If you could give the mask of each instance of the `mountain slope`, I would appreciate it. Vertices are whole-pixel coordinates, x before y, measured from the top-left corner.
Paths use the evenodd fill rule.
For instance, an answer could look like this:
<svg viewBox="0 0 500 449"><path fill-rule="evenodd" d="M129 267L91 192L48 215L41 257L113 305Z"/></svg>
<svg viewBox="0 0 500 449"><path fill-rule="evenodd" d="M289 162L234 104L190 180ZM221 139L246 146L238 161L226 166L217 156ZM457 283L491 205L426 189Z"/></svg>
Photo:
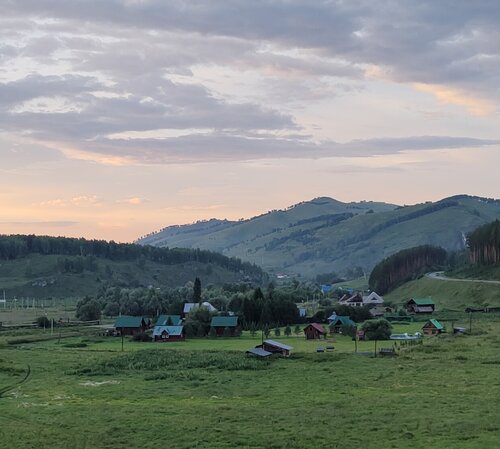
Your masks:
<svg viewBox="0 0 500 449"><path fill-rule="evenodd" d="M169 227L149 237L142 239L138 243L172 247L202 248L221 252L226 255L233 256L258 264L270 272L283 272L308 276L334 271L342 273L353 267L360 266L367 272L380 260L402 249L425 244L440 246L451 251L464 248L464 235L480 225L500 217L500 201L464 195L458 195L440 201L401 207L383 203L344 203L328 198L319 198L293 206L286 210L274 211L251 219L238 222L211 221L192 225Z"/></svg>

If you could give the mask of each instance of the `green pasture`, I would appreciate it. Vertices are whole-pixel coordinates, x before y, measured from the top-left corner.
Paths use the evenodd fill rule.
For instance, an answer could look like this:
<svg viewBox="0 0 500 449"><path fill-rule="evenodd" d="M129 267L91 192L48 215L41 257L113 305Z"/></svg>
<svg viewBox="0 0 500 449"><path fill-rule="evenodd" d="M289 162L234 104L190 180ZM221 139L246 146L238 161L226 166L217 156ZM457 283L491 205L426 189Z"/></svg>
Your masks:
<svg viewBox="0 0 500 449"><path fill-rule="evenodd" d="M388 358L352 354L354 343L347 337L337 336L332 353L316 353L316 348L331 342L307 342L303 336L271 337L295 347L291 358L264 361L247 358L243 351L261 340L246 333L240 338L194 339L181 343L137 343L126 340L122 354L120 338L98 336L99 329L72 329L77 335L69 336L69 329L61 330L62 339L41 330L0 331L0 448L19 448L158 448L166 445L170 448L306 448L310 446L347 449L356 448L440 448L467 449L496 447L500 430L500 416L495 400L498 383L500 320L490 316L476 320L473 335L426 338L423 344L401 352L398 357ZM395 332L414 332L422 323L396 326ZM371 351L374 342L360 342L360 351ZM13 343L30 336L32 343ZM379 347L391 344L379 342Z"/></svg>

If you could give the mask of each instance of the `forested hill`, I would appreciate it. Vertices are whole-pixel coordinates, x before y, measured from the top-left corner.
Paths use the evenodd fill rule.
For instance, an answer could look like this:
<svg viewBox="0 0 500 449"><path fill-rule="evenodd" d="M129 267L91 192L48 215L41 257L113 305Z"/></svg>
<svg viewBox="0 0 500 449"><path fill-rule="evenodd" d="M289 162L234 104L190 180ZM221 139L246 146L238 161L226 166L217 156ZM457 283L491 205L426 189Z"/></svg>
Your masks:
<svg viewBox="0 0 500 449"><path fill-rule="evenodd" d="M463 250L467 234L479 226L500 218L500 200L463 195L458 195L438 201L406 206L369 202L343 203L330 198L319 198L293 206L285 210L273 211L251 219L234 222L216 219L183 226L171 226L141 239L138 243L158 246L200 248L212 250L258 264L267 271L273 273L299 274L310 277L323 273L336 272L342 275L349 271L364 271L368 274L377 262L403 249L423 245L436 245L448 250Z"/></svg>
<svg viewBox="0 0 500 449"><path fill-rule="evenodd" d="M135 287L174 287L181 286L197 277L201 277L205 285L244 281L259 284L268 278L259 266L211 251L176 248L172 249L141 245L71 238L27 235L0 235L0 290L5 290L8 296L58 297L63 296L83 296L87 294L95 294L99 288L110 286Z"/></svg>

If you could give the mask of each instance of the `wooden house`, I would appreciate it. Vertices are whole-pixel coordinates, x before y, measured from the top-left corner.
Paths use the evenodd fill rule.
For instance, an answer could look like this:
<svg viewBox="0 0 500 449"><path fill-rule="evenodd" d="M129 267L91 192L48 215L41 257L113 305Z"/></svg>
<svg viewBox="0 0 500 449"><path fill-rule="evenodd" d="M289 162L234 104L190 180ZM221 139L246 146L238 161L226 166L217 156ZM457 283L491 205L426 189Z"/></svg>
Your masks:
<svg viewBox="0 0 500 449"><path fill-rule="evenodd" d="M184 326L178 325L172 326L158 325L154 327L153 333L153 337L154 341L158 342L162 342L185 341L185 333Z"/></svg>
<svg viewBox="0 0 500 449"><path fill-rule="evenodd" d="M306 327L304 328L304 332L306 339L319 339L322 337L326 338L326 333L322 325L321 325L317 323L311 323Z"/></svg>
<svg viewBox="0 0 500 449"><path fill-rule="evenodd" d="M156 323L157 326L178 326L182 325L182 319L180 315L163 315L163 314L158 316Z"/></svg>
<svg viewBox="0 0 500 449"><path fill-rule="evenodd" d="M122 315L117 318L114 325L117 335L136 335L144 332L151 326L151 321L147 318L140 316L134 316Z"/></svg>
<svg viewBox="0 0 500 449"><path fill-rule="evenodd" d="M413 298L409 300L406 304L406 308L409 313L422 314L428 314L433 313L435 309L435 305L432 299L430 297L426 298Z"/></svg>
<svg viewBox="0 0 500 449"><path fill-rule="evenodd" d="M213 316L211 322L211 328L215 329L216 335L219 336L239 336L238 316Z"/></svg>
<svg viewBox="0 0 500 449"><path fill-rule="evenodd" d="M273 340L268 339L263 342L264 343L255 347L260 348L273 354L278 354L287 357L289 356L293 347L289 346Z"/></svg>
<svg viewBox="0 0 500 449"><path fill-rule="evenodd" d="M445 327L438 320L434 319L430 319L430 320L426 322L422 328L423 334L429 336L437 335L440 334L445 331Z"/></svg>
<svg viewBox="0 0 500 449"><path fill-rule="evenodd" d="M341 333L342 329L342 327L346 326L351 327L355 327L356 325L354 321L349 318L351 317L345 316L336 316L336 318L330 322L329 328L330 330L330 334L337 333Z"/></svg>

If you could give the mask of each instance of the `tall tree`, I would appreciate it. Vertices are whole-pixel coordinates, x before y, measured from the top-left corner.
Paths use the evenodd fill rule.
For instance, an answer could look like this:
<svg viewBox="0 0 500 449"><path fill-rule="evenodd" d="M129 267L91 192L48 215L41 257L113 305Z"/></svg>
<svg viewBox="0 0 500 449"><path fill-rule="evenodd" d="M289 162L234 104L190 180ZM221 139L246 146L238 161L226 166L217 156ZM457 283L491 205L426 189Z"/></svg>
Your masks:
<svg viewBox="0 0 500 449"><path fill-rule="evenodd" d="M201 280L197 277L196 277L194 282L193 289L193 302L197 303L201 303Z"/></svg>

